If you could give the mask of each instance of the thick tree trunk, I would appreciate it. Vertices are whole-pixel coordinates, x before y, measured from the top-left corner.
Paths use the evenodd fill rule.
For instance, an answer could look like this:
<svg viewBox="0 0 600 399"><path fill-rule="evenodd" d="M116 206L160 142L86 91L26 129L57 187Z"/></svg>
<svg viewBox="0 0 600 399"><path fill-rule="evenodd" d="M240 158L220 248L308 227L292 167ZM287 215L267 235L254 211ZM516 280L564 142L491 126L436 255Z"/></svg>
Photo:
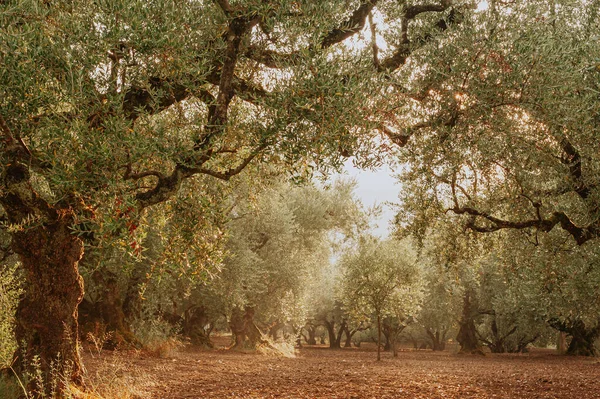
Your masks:
<svg viewBox="0 0 600 399"><path fill-rule="evenodd" d="M240 308L234 308L230 321L230 328L234 337L234 342L233 349L255 349L260 344L264 344L267 342L262 338L262 334L254 322L254 316L255 312L254 309L250 307L246 307L243 312Z"/></svg>
<svg viewBox="0 0 600 399"><path fill-rule="evenodd" d="M210 340L210 330L207 331L206 327L210 322L204 306L194 306L185 310L182 326L182 331L183 335L189 338L193 344L207 347L211 347L213 346Z"/></svg>
<svg viewBox="0 0 600 399"><path fill-rule="evenodd" d="M109 349L127 346L139 347L139 342L131 330L130 326L126 319L124 308L123 295L118 283L117 276L113 273L107 270L100 269L93 274L92 278L95 286L101 290L102 294L99 300L94 303L87 301L82 302L79 308L79 320L83 334L87 333L96 334L100 333L104 334L110 332L112 336L104 342L104 348ZM99 323L102 328L97 332Z"/></svg>
<svg viewBox="0 0 600 399"><path fill-rule="evenodd" d="M284 328L285 325L278 320L276 320L269 328L269 335L270 335L273 342L277 341L279 333L280 330Z"/></svg>
<svg viewBox="0 0 600 399"><path fill-rule="evenodd" d="M586 329L584 324L582 321L572 328L571 332L572 338L567 350L567 355L582 356L597 356L597 351L595 347L595 341L598 336L594 329Z"/></svg>
<svg viewBox="0 0 600 399"><path fill-rule="evenodd" d="M335 322L331 322L326 321L324 324L328 333L329 341L329 348L332 349L340 349L339 345L336 346L336 342L337 342L336 338L335 327Z"/></svg>
<svg viewBox="0 0 600 399"><path fill-rule="evenodd" d="M558 332L557 341L557 352L560 354L565 354L567 351L567 339L566 341L567 336L566 332L560 331Z"/></svg>
<svg viewBox="0 0 600 399"><path fill-rule="evenodd" d="M382 332L384 339L385 337L385 344L383 344L383 350L387 352L391 350L391 346L390 331L386 328L385 323L384 324L383 322L381 334Z"/></svg>
<svg viewBox="0 0 600 399"><path fill-rule="evenodd" d="M553 319L548 321L551 326L563 332L572 337L567 350L566 354L577 356L597 356L597 350L595 346L595 341L600 335L600 321L592 327L588 327L582 320L566 321L561 321Z"/></svg>
<svg viewBox="0 0 600 399"><path fill-rule="evenodd" d="M359 331L358 329L353 329L351 330L348 325L347 323L344 327L345 340L344 347L348 348L352 346L352 337L353 337L355 333Z"/></svg>
<svg viewBox="0 0 600 399"><path fill-rule="evenodd" d="M397 342L398 338L401 333L406 327L397 317L390 317L388 316L381 320L382 330L383 334L386 339L386 343L384 347L384 351L391 351L396 358L398 354Z"/></svg>
<svg viewBox="0 0 600 399"><path fill-rule="evenodd" d="M459 353L466 354L477 354L482 355L484 354L478 339L473 315L472 304L470 298L470 294L467 292L464 297L463 304L463 310L459 326L460 324L457 340L461 347Z"/></svg>
<svg viewBox="0 0 600 399"><path fill-rule="evenodd" d="M431 345L433 351L441 351L445 350L446 340L446 332L445 330L440 333L439 329L434 332L434 331L428 328L426 328L426 333L430 339L432 344L432 347Z"/></svg>
<svg viewBox="0 0 600 399"><path fill-rule="evenodd" d="M310 324L307 324L304 328L307 332L308 336L303 335L305 340L308 345L315 345L317 344L316 337L316 327Z"/></svg>
<svg viewBox="0 0 600 399"><path fill-rule="evenodd" d="M341 349L341 339L346 323L347 322L343 321L342 322L337 332L336 333L335 326L335 321L327 321L326 319L323 323L327 330L329 338L329 349Z"/></svg>
<svg viewBox="0 0 600 399"><path fill-rule="evenodd" d="M28 370L34 372L33 367L39 367L45 384L43 388L48 393L52 378L62 375L62 379L82 385L82 370L80 356L77 348L78 330L77 307L83 297L83 280L78 271L78 263L83 253L83 245L80 239L72 234L73 216L71 212L66 210L58 210L56 219L38 226L30 227L13 234L13 251L19 255L26 278L25 293L19 304L16 315L17 324L15 330L16 340L24 345L24 353L19 351L15 356L17 367L22 371ZM43 395L39 387L32 387L39 397Z"/></svg>

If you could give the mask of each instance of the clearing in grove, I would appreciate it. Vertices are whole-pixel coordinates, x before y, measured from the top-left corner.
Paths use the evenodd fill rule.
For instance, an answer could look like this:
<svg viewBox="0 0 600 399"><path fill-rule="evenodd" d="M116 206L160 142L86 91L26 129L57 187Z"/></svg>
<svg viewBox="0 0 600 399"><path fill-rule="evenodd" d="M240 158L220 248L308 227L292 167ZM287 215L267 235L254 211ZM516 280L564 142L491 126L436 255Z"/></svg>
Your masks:
<svg viewBox="0 0 600 399"><path fill-rule="evenodd" d="M461 355L448 351L442 352L402 350L395 359L387 352L379 363L375 359L375 346L364 345L364 347L333 350L323 347L305 347L296 351L295 357L282 357L218 349L202 349L188 346L163 358L149 356L141 352L104 351L94 356L88 353L85 360L91 380L101 384L111 378L130 381L125 382L132 398L172 399L237 398L362 398L573 398L582 399L600 398L600 361L594 358L570 357L556 354L552 351L536 349L527 354L489 354L485 356Z"/></svg>

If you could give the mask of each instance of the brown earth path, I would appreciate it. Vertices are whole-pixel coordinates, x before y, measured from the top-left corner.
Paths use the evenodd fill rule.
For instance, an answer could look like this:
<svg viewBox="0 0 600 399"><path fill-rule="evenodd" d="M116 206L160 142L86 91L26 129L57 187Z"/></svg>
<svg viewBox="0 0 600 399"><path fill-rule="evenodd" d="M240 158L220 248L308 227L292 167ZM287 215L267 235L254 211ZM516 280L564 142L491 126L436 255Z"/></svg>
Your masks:
<svg viewBox="0 0 600 399"><path fill-rule="evenodd" d="M520 355L488 355L484 357L456 355L448 352L436 353L429 351L401 351L396 359L386 353L381 362L376 362L373 348L347 349L334 351L323 348L305 348L297 352L295 359L237 352L225 350L203 350L196 348L187 348L166 358L152 358L140 354L121 357L126 370L140 374L135 384L144 381L147 385L140 397L158 399L251 398L366 398L524 398L562 398L577 399L600 398L600 361L596 359L560 356L545 352Z"/></svg>

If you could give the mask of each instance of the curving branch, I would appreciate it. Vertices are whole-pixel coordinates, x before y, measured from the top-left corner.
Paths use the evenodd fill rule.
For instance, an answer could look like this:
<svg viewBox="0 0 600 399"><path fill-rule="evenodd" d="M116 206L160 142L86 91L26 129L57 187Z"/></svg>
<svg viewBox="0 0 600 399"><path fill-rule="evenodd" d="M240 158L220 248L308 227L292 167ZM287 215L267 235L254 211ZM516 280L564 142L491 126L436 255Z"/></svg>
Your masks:
<svg viewBox="0 0 600 399"><path fill-rule="evenodd" d="M215 177L224 180L228 181L232 177L238 174L249 165L252 160L256 158L262 151L268 147L267 143L260 145L256 148L235 167L231 168L224 172L215 171L207 168L198 168L190 170L196 173L203 174Z"/></svg>
<svg viewBox="0 0 600 399"><path fill-rule="evenodd" d="M558 141L560 146L564 153L564 156L560 159L562 163L568 167L570 176L574 184L574 191L584 200L590 196L591 192L591 188L585 182L583 178L581 157L579 152L572 144L566 135L561 134Z"/></svg>
<svg viewBox="0 0 600 399"><path fill-rule="evenodd" d="M373 60L373 64L376 69L380 70L379 52L379 48L377 44L377 34L376 23L374 22L372 12L368 13L368 17L371 33L371 44Z"/></svg>
<svg viewBox="0 0 600 399"><path fill-rule="evenodd" d="M229 15L234 11L232 7L229 3L228 0L213 0L226 15Z"/></svg>
<svg viewBox="0 0 600 399"><path fill-rule="evenodd" d="M153 171L153 170L141 172L139 173L133 173L132 171L132 167L130 164L126 166L126 171L122 178L125 180L139 180L151 176L156 177L159 179L164 178L164 174L158 171Z"/></svg>
<svg viewBox="0 0 600 399"><path fill-rule="evenodd" d="M421 5L412 6L405 9L401 19L401 38L399 46L391 56L380 62L379 72L390 72L395 70L404 65L411 54L416 48L422 46L431 40L433 36L428 36L420 41L416 47L408 38L408 32L409 22L421 14L427 12L442 12L448 10L452 5L452 1L442 1L441 4ZM440 31L446 31L449 27L446 19L442 18L435 24ZM448 22L453 23L457 21L457 12L452 9L447 19Z"/></svg>
<svg viewBox="0 0 600 399"><path fill-rule="evenodd" d="M128 89L124 96L122 109L126 117L131 120L135 120L143 114L155 114L171 106L172 105L185 99L191 95L186 86L166 78L150 77L144 87L138 86L132 87ZM154 97L153 93L161 93Z"/></svg>
<svg viewBox="0 0 600 399"><path fill-rule="evenodd" d="M409 22L425 12L442 12L452 8L452 1L444 0L437 4L430 4L409 6L403 9L400 45L393 54L384 60L375 62L375 68L379 71L392 71L405 64L406 60L414 50L415 46L408 40L408 30ZM339 43L363 30L369 17L379 0L368 0L362 2L349 18L325 35L320 44L321 49L325 49ZM254 45L248 48L245 55L249 58L271 68L281 68L293 65L300 55L300 51L285 53L264 49ZM440 31L448 30L448 22L452 23L457 21L457 13L453 8L447 19L442 18L435 24ZM419 43L421 45L426 44L431 37L429 37Z"/></svg>
<svg viewBox="0 0 600 399"><path fill-rule="evenodd" d="M323 39L321 43L321 48L327 48L333 45L341 42L359 32L364 28L368 16L378 2L378 0L368 0L362 2L358 8L353 12L351 16L338 27L329 32Z"/></svg>
<svg viewBox="0 0 600 399"><path fill-rule="evenodd" d="M460 215L465 214L474 217L467 222L466 227L478 232L485 233L493 232L504 229L524 229L535 228L544 232L548 232L558 225L572 236L579 246L592 239L600 237L600 226L594 224L584 227L580 227L574 224L564 212L554 212L550 217L542 218L539 212L537 218L521 221L512 221L496 217L486 212L480 211L471 207L464 207L456 206L448 210ZM485 225L477 224L478 219L484 219L489 224Z"/></svg>

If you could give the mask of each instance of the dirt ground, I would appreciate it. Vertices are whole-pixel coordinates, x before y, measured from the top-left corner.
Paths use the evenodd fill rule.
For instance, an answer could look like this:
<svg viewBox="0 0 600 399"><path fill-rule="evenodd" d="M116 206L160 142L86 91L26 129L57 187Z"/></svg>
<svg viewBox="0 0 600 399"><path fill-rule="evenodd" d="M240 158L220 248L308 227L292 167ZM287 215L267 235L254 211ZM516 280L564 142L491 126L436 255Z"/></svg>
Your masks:
<svg viewBox="0 0 600 399"><path fill-rule="evenodd" d="M560 356L548 351L537 351L522 355L507 355L467 356L444 352L402 350L396 358L385 352L381 361L377 363L373 347L333 350L320 347L302 348L291 358L230 351L222 348L210 350L188 347L163 358L151 357L142 353L130 352L102 352L101 356L86 356L85 360L89 370L97 375L110 373L113 378L122 378L124 374L137 388L136 397L147 399L262 398L342 398L346 399L397 398L568 398L578 399L600 398L600 360Z"/></svg>

